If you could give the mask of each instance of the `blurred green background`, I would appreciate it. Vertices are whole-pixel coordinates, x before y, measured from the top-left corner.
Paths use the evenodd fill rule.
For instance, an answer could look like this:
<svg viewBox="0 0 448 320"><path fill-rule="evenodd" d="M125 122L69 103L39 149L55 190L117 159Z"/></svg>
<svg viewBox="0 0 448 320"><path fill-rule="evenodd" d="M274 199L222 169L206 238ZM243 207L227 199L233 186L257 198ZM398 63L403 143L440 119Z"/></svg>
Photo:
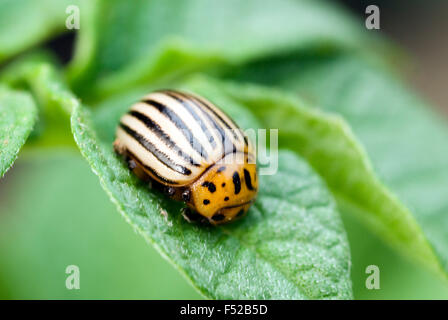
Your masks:
<svg viewBox="0 0 448 320"><path fill-rule="evenodd" d="M63 299L67 298L132 299L198 299L202 298L189 283L124 221L99 185L99 181L76 150L49 150L23 152L14 166L0 182L0 299ZM448 285L428 272L407 261L386 246L350 216L343 214L352 254L352 276L355 299L448 299ZM414 85L439 107L448 106L448 99L445 80L448 66L446 59L448 44L445 32L436 32L448 28L448 20L443 17L447 5L440 1L433 1L422 10L421 2L406 2L407 8L403 11L404 1L397 1L387 6L387 1L376 1L385 6L382 12L382 32L394 39L416 57L417 67L413 72ZM381 271L381 290L367 290L365 286L366 277L365 268L370 264L378 265ZM65 268L72 264L80 267L80 290L67 290L65 286ZM48 46L60 52L71 50L70 36ZM365 1L344 1L352 10L361 15L366 5ZM401 21L411 21L407 25Z"/></svg>
<svg viewBox="0 0 448 320"><path fill-rule="evenodd" d="M97 178L91 171L86 161L74 152L49 152L45 154L33 155L32 160L20 160L1 182L1 203L0 216L2 220L0 228L0 298L15 299L64 299L68 298L137 299L149 298L158 299L195 299L201 297L182 277L178 272L138 235L131 228L118 213L100 186ZM65 286L65 268L73 264L80 267L80 290L67 290Z"/></svg>

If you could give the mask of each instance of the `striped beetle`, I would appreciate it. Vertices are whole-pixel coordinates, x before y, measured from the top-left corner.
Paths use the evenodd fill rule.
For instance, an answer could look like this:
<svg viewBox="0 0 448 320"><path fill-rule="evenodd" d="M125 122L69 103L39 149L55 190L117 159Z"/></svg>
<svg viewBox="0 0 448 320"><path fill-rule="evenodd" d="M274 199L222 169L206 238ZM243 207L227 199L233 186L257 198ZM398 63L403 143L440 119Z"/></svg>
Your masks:
<svg viewBox="0 0 448 320"><path fill-rule="evenodd" d="M258 189L257 170L254 151L251 142L238 126L222 111L210 102L200 96L172 90L160 90L149 94L133 105L127 113L123 115L118 126L114 146L115 151L126 159L129 167L139 178L151 182L152 186L164 190L167 195L176 200L185 202L187 206L184 211L184 217L190 221L202 216L214 225L229 222L244 215L256 197Z"/></svg>

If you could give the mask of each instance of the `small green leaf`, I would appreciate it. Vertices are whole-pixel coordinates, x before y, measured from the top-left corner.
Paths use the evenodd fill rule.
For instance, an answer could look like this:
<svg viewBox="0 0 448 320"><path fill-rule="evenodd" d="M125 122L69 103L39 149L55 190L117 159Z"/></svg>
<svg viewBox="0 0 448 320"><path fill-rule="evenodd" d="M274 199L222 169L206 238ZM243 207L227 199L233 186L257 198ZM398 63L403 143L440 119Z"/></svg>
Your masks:
<svg viewBox="0 0 448 320"><path fill-rule="evenodd" d="M12 87L23 90L31 90L38 106L39 118L36 128L33 132L32 143L26 145L30 147L49 146L71 146L75 147L70 128L70 118L71 110L77 99L67 88L63 80L63 73L54 64L55 59L52 55L45 51L37 51L24 56L8 65L0 74L0 82L4 83Z"/></svg>
<svg viewBox="0 0 448 320"><path fill-rule="evenodd" d="M37 109L31 97L28 93L11 90L5 87L0 87L0 176L1 178L12 165L16 158L19 151L27 139L33 127L37 117Z"/></svg>
<svg viewBox="0 0 448 320"><path fill-rule="evenodd" d="M212 227L190 224L180 215L181 205L168 199L156 191L150 189L131 174L123 162L114 153L111 143L114 133L114 126L122 113L133 100L114 98L111 104L103 103L104 111L99 110L97 121L92 120L90 112L80 105L75 107L72 117L72 126L75 139L82 153L98 176L103 187L126 220L146 239L150 242L187 277L198 290L207 297L219 299L235 299L239 298L254 299L316 299L333 298L338 299L351 298L351 283L349 277L349 250L344 230L333 201L319 177L312 171L308 165L290 152L284 151L279 154L279 169L276 175L261 177L259 195L248 216L238 222L222 227ZM237 111L238 104L228 99L215 88L205 96L221 102L227 101L232 113ZM203 94L210 86L197 81L185 86ZM240 109L242 115L248 112Z"/></svg>

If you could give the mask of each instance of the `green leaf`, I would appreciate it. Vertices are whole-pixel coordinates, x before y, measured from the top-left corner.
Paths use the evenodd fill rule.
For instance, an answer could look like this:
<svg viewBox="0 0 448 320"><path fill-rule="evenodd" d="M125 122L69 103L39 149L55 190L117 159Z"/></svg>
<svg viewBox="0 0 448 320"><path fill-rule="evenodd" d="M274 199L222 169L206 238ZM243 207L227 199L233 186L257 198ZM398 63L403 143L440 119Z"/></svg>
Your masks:
<svg viewBox="0 0 448 320"><path fill-rule="evenodd" d="M36 51L21 57L4 68L0 74L0 82L21 90L31 90L37 103L39 114L39 121L33 133L33 139L26 147L70 146L75 147L70 128L70 119L71 109L77 99L68 89L63 80L63 76L61 72L54 63L56 59L46 51Z"/></svg>
<svg viewBox="0 0 448 320"><path fill-rule="evenodd" d="M79 43L70 72L76 92L94 92L97 98L125 90L137 85L156 80L179 76L192 71L210 69L215 66L238 65L268 55L276 55L309 48L318 48L325 51L340 47L349 50L364 48L380 48L384 45L376 38L368 35L364 29L359 27L362 22L357 21L336 6L326 2L311 0L265 0L261 3L257 0L190 0L186 1L168 0L143 0L138 3L106 0L98 2L86 19L85 28L80 28Z"/></svg>
<svg viewBox="0 0 448 320"><path fill-rule="evenodd" d="M32 0L0 0L0 62L1 62L46 39L50 36L64 31L65 26L64 22L68 14L66 14L66 9L68 5L76 5L80 2L77 0L42 0L38 1Z"/></svg>
<svg viewBox="0 0 448 320"><path fill-rule="evenodd" d="M448 148L444 147L448 139L448 121L431 110L431 106L424 102L390 75L381 72L373 65L369 65L356 59L339 57L319 64L307 70L301 69L302 75L295 84L291 82L294 87L312 97L320 106L343 115L352 126L354 131L365 146L380 177L393 190L412 212L440 260L445 272L448 272L448 238L446 234L448 223ZM325 73L325 82L321 79Z"/></svg>
<svg viewBox="0 0 448 320"><path fill-rule="evenodd" d="M23 92L11 90L5 87L0 87L0 176L1 178L12 165L16 158L19 151L27 139L33 127L37 117L37 110L33 101L29 94Z"/></svg>
<svg viewBox="0 0 448 320"><path fill-rule="evenodd" d="M261 61L248 67L238 75L240 79L284 88L306 98L310 104L341 115L346 119L364 147L347 148L345 158L335 156L323 161L306 155L303 145L296 143L296 150L304 154L326 180L343 207L368 223L372 229L386 241L429 267L446 275L448 268L448 239L445 234L448 221L448 200L444 195L448 193L448 148L442 147L448 139L447 122L431 112L430 107L412 94L391 75L375 64L354 57L334 55L321 56L317 54L304 57L270 61ZM270 117L257 107L266 124L279 127L282 132L286 131L293 137L302 135L301 126L292 127L292 122L300 121L300 114L288 121L287 112L298 107L279 104L274 116ZM340 148L341 144L335 141L329 141L326 152ZM343 124L340 131L352 135L347 126ZM349 161L347 157L357 158L357 164ZM328 167L322 166L320 162L327 162ZM345 170L338 169L338 162Z"/></svg>
<svg viewBox="0 0 448 320"><path fill-rule="evenodd" d="M111 105L103 105L107 111L99 112L98 121L92 120L90 112L80 105L75 106L72 118L72 126L75 139L82 153L98 176L103 187L126 220L165 257L171 261L192 283L206 297L219 299L258 298L296 299L351 298L351 283L349 279L349 250L342 224L332 199L321 180L307 164L288 151L281 151L279 157L279 169L276 175L261 177L259 196L247 217L238 222L222 227L212 227L189 224L180 214L181 205L150 189L131 174L123 162L114 154L111 144L114 133L114 127L125 108L134 100L135 94L129 94L127 104L124 99L113 98ZM216 101L228 103L230 113L239 112L244 115L247 111L237 109L238 105L219 93L218 89L197 80L185 86Z"/></svg>

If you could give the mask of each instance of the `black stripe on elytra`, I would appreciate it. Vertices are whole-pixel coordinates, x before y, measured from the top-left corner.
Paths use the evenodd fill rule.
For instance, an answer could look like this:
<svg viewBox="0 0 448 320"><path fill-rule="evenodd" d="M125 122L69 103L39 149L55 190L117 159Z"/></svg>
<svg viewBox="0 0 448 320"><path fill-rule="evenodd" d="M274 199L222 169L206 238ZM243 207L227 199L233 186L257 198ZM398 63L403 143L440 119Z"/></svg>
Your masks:
<svg viewBox="0 0 448 320"><path fill-rule="evenodd" d="M141 101L155 108L167 117L182 133L190 143L193 148L201 157L206 157L202 152L206 150L199 141L195 138L193 134L189 128L181 118L172 110L166 106L152 99L145 99Z"/></svg>
<svg viewBox="0 0 448 320"><path fill-rule="evenodd" d="M246 135L244 135L245 134L241 132L242 136L243 134L244 139L245 145L248 146L248 139Z"/></svg>
<svg viewBox="0 0 448 320"><path fill-rule="evenodd" d="M192 157L188 155L177 146L171 139L169 135L165 132L162 129L159 125L146 115L134 110L130 110L128 114L139 120L159 138L171 149L191 164L197 167L201 165L195 161Z"/></svg>
<svg viewBox="0 0 448 320"><path fill-rule="evenodd" d="M227 122L226 122L224 118L219 115L206 101L199 97L193 97L197 100L206 108L216 116L224 125L227 129L231 130L233 135L236 140L239 140L239 138L237 134L235 133L235 129L239 130L239 127L227 116L231 122L232 126Z"/></svg>
<svg viewBox="0 0 448 320"><path fill-rule="evenodd" d="M227 153L227 146L226 141L228 142L232 141L227 134L225 129L207 112L201 105L200 101L195 98L196 97L191 97L191 99L200 109L209 121L209 122L219 133L221 135L223 148L224 148L224 152ZM231 152L236 152L236 148L234 144L232 142L231 149L232 147Z"/></svg>
<svg viewBox="0 0 448 320"><path fill-rule="evenodd" d="M165 178L161 176L151 167L147 165L142 163L141 161L137 160L138 159L133 153L128 150L126 152L128 153L130 157L134 159L134 161L135 161L146 170L155 178L167 184L171 185L175 185L179 184L178 182L171 180Z"/></svg>
<svg viewBox="0 0 448 320"><path fill-rule="evenodd" d="M158 149L157 149L155 145L150 142L144 137L140 134L127 126L126 124L120 123L120 126L123 130L137 141L147 150L153 154L158 160L166 166L175 171L185 175L191 175L191 170L185 167L174 162L165 154Z"/></svg>
<svg viewBox="0 0 448 320"><path fill-rule="evenodd" d="M237 194L241 191L241 182L240 177L237 171L235 171L232 177L233 179L234 189L234 193Z"/></svg>
<svg viewBox="0 0 448 320"><path fill-rule="evenodd" d="M166 90L167 91L163 91L163 92L183 105L184 107L192 116L200 126L202 130L206 136L212 147L212 148L216 148L216 143L213 136L209 131L206 125L202 119L203 118L199 117L195 110L194 110L190 104L191 99L189 99L187 95L181 93L176 91Z"/></svg>
<svg viewBox="0 0 448 320"><path fill-rule="evenodd" d="M249 171L246 169L244 169L244 176L246 185L249 190L254 190L253 185L252 187L251 177Z"/></svg>

